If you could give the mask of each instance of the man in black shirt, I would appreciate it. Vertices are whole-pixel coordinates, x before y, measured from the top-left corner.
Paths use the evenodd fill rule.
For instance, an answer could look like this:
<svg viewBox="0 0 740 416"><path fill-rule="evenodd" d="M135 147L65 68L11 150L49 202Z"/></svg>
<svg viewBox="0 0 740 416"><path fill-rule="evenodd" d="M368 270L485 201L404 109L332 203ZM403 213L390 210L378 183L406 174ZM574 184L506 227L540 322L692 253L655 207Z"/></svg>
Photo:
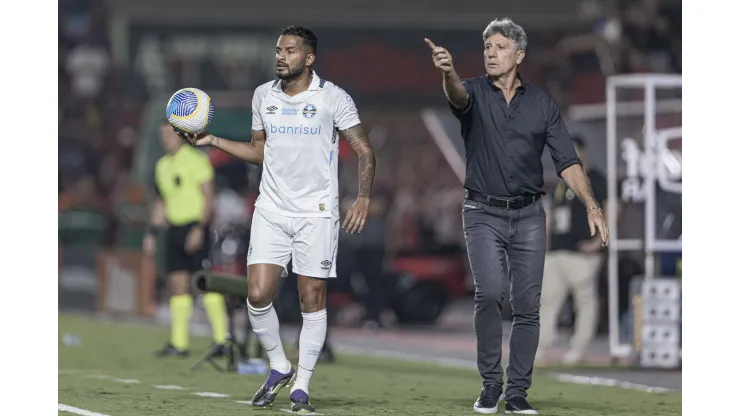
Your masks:
<svg viewBox="0 0 740 416"><path fill-rule="evenodd" d="M507 370L506 411L512 413L537 414L526 400L539 338L539 309L546 245L545 213L541 198L544 184L541 158L545 145L549 148L558 173L584 204L591 233L598 229L603 245L608 242L608 231L599 203L595 198L554 99L550 95L519 77L517 70L525 55L527 39L524 30L509 19L492 21L483 32L485 75L463 81L455 71L450 52L425 39L432 50L434 65L443 72L443 87L451 109L460 122L466 153L466 198L463 205L463 221L469 260L475 283L475 328L478 346L478 367L483 380L483 389L473 408L477 413L495 413L503 396L503 376L501 366L502 302L507 283L511 281L511 302L514 316L510 344L509 366Z"/></svg>
<svg viewBox="0 0 740 416"><path fill-rule="evenodd" d="M596 332L598 320L598 305L597 280L602 262L603 252L600 236L591 236L588 221L581 213L584 207L566 183L560 180L552 194L547 208L548 252L546 256L541 303L541 335L539 348L537 354L537 361L546 362L548 351L554 342L557 331L557 318L568 293L572 291L577 316L570 349L563 358L563 364L575 364L581 361ZM606 207L607 181L604 175L588 165L584 140L579 137L573 137L575 148L591 183L595 197L601 205Z"/></svg>

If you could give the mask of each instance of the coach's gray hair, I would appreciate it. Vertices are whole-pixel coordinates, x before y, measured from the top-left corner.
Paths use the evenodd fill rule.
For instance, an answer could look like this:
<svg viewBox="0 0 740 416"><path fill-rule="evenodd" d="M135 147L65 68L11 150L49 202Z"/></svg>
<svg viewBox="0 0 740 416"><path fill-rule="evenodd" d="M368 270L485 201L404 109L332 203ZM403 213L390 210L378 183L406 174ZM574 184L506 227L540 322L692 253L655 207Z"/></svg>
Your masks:
<svg viewBox="0 0 740 416"><path fill-rule="evenodd" d="M484 44L491 35L500 34L514 42L519 50L525 51L527 46L527 36L523 28L515 23L509 18L505 18L497 19L490 22L483 32L483 38Z"/></svg>

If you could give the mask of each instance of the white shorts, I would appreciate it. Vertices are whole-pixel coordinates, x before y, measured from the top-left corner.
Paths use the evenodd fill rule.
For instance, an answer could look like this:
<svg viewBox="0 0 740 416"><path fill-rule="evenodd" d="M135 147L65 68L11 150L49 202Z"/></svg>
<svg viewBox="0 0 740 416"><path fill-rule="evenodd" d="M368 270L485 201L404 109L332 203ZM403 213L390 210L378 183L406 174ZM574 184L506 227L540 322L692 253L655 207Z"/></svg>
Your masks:
<svg viewBox="0 0 740 416"><path fill-rule="evenodd" d="M330 218L322 217L288 217L255 207L251 228L251 235L247 258L247 265L256 264L275 264L285 268L292 257L292 271L299 275L318 278L336 278L336 267L337 249L340 225L338 216L334 215Z"/></svg>

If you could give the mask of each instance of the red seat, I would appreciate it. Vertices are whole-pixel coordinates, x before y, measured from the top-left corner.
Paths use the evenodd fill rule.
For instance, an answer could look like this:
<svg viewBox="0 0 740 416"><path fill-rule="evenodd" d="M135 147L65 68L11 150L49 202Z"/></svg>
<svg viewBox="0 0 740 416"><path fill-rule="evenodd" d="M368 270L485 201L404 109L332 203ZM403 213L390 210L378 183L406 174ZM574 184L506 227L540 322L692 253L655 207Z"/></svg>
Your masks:
<svg viewBox="0 0 740 416"><path fill-rule="evenodd" d="M577 76L572 83L571 98L571 104L585 104L602 103L606 101L605 92L605 79L603 75L599 73L591 73Z"/></svg>

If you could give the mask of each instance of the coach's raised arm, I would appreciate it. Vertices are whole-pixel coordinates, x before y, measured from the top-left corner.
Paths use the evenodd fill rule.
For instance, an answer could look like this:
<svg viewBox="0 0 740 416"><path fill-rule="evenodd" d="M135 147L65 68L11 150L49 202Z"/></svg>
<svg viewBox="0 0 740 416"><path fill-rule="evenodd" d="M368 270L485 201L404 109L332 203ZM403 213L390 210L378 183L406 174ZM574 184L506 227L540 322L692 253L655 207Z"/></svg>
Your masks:
<svg viewBox="0 0 740 416"><path fill-rule="evenodd" d="M461 110L465 109L468 105L469 101L469 96L459 76L455 71L451 54L444 48L437 46L429 39L425 37L424 41L428 44L432 51L433 62L435 66L443 72L443 86L447 99L452 105Z"/></svg>

